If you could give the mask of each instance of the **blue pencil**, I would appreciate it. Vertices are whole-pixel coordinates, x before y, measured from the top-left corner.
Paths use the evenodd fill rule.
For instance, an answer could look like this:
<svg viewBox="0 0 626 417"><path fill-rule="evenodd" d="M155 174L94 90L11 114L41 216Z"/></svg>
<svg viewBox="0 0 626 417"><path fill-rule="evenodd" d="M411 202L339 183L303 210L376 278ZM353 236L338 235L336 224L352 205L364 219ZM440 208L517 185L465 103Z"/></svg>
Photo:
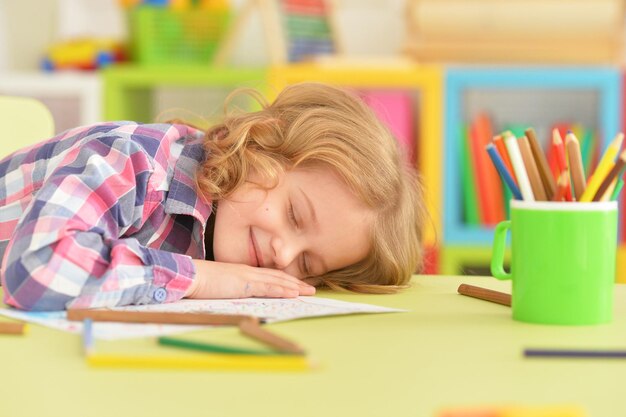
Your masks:
<svg viewBox="0 0 626 417"><path fill-rule="evenodd" d="M486 149L493 163L501 178L511 191L516 200L523 200L522 194L516 184L514 179L508 171L500 155L497 150L493 144L489 143L486 147Z"/></svg>
<svg viewBox="0 0 626 417"><path fill-rule="evenodd" d="M93 347L93 328L92 330L93 324L92 319L84 319L83 322L83 339L82 337L84 354L87 356L92 353Z"/></svg>

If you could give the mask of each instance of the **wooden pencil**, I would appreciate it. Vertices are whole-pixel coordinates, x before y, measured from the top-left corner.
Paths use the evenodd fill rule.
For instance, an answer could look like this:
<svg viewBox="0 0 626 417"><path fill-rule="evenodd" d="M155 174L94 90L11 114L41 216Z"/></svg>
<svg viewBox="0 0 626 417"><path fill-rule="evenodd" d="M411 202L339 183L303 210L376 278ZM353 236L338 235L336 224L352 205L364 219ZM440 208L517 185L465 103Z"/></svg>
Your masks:
<svg viewBox="0 0 626 417"><path fill-rule="evenodd" d="M569 168L574 191L574 199L578 201L583 195L586 184L586 182L579 142L575 135L571 132L566 133L565 145L567 149Z"/></svg>
<svg viewBox="0 0 626 417"><path fill-rule="evenodd" d="M569 187L569 182L567 172L561 172L557 181L557 190L553 197L552 201L563 201L566 197L566 192Z"/></svg>
<svg viewBox="0 0 626 417"><path fill-rule="evenodd" d="M496 303L507 306L511 306L511 295L509 294L467 284L461 284L458 288L458 293L467 296L479 299Z"/></svg>
<svg viewBox="0 0 626 417"><path fill-rule="evenodd" d="M626 150L621 152L617 161L613 166L601 183L597 191L592 200L593 201L600 201L604 195L609 189L612 184L617 181L617 179L620 175L626 165Z"/></svg>
<svg viewBox="0 0 626 417"><path fill-rule="evenodd" d="M559 173L565 172L567 174L565 178L567 182L567 186L565 190L565 201L572 201L573 199L571 192L569 181L569 171L565 154L564 144L558 129L553 129L553 138L552 142L554 150L556 155L556 159Z"/></svg>
<svg viewBox="0 0 626 417"><path fill-rule="evenodd" d="M539 171L546 195L546 200L551 200L556 191L556 182L552 174L546 157L537 139L534 131L531 127L525 130L525 134L528 139L531 150Z"/></svg>
<svg viewBox="0 0 626 417"><path fill-rule="evenodd" d="M20 335L25 333L26 326L25 323L15 322L0 322L0 334L5 334Z"/></svg>
<svg viewBox="0 0 626 417"><path fill-rule="evenodd" d="M535 201L534 195L532 189L522 158L516 138L511 132L506 132L502 135L504 136L505 144L511 160L518 183L520 191L525 201Z"/></svg>
<svg viewBox="0 0 626 417"><path fill-rule="evenodd" d="M175 324L202 325L237 325L244 320L259 321L256 317L241 315L232 315L201 313L188 313L154 312L123 311L103 309L67 309L67 319L73 321L82 321L86 319L90 319L94 321L104 321L136 323Z"/></svg>
<svg viewBox="0 0 626 417"><path fill-rule="evenodd" d="M292 342L264 329L259 325L258 321L250 320L245 320L239 323L239 328L242 333L275 349L282 352L300 355L305 353L304 349Z"/></svg>
<svg viewBox="0 0 626 417"><path fill-rule="evenodd" d="M623 133L619 133L609 145L606 150L594 172L590 177L584 193L580 200L582 202L591 202L604 178L613 167L615 158L619 152L624 137Z"/></svg>
<svg viewBox="0 0 626 417"><path fill-rule="evenodd" d="M497 135L493 137L492 141L496 148L504 164L508 171L511 175L517 185L517 181L507 150L502 135Z"/></svg>
<svg viewBox="0 0 626 417"><path fill-rule="evenodd" d="M543 183L528 140L525 136L518 138L518 144L522 157L530 182L534 197L538 201L546 201L547 197Z"/></svg>

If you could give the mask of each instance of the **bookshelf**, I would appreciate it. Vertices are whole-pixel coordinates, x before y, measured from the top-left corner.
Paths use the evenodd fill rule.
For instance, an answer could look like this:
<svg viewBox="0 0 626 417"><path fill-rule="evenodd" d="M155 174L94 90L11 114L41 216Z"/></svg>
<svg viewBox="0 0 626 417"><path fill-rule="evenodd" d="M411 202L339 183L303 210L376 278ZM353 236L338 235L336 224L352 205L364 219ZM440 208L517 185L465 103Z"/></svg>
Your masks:
<svg viewBox="0 0 626 417"><path fill-rule="evenodd" d="M141 122L152 122L164 116L159 110L159 92L165 90L170 92L170 97L176 92L182 94L182 101L186 111L181 114L167 113L167 118L178 117L201 125L213 116L221 113L224 98L232 91L240 87L249 87L264 91L267 87L267 70L252 68L220 68L205 66L169 66L163 65L157 67L126 64L112 66L103 70L104 90L104 115L106 120L131 120Z"/></svg>

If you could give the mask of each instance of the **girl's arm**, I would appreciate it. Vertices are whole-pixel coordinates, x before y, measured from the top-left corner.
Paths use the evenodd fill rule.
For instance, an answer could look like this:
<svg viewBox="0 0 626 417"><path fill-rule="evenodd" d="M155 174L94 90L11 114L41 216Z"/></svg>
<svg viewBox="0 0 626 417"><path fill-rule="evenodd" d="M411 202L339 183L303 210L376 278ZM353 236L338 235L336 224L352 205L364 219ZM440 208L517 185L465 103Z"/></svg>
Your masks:
<svg viewBox="0 0 626 417"><path fill-rule="evenodd" d="M49 176L24 212L6 250L1 271L6 303L19 308L33 310L57 310L73 307L84 308L168 302L182 298L192 281L195 269L189 256L143 247L136 239L123 237L127 231L140 228L145 220L145 212L151 204L146 176L150 176L153 170L152 161L136 143L124 139L104 138L113 142L94 140L86 141L75 155L66 156L66 160Z"/></svg>

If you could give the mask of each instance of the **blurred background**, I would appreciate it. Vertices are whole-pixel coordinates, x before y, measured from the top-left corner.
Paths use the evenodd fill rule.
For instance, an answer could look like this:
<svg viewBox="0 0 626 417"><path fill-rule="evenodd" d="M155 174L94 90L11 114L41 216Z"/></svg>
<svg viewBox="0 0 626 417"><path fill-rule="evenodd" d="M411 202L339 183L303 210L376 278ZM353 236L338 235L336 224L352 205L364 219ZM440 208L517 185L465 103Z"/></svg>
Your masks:
<svg viewBox="0 0 626 417"><path fill-rule="evenodd" d="M623 128L624 1L620 0L143 0L0 0L0 95L34 96L51 110L56 133L83 124L122 119L144 122L181 118L206 127L221 116L223 99L236 87L255 87L270 97L290 82L323 81L357 90L398 139L408 163L415 164L423 176L432 222L426 234L426 273L457 274L487 274L494 225L508 216L508 196L481 150L498 133L508 129L518 136L532 126L555 168L548 144L551 130L573 131L580 140L586 172L591 173L607 143ZM619 246L618 279L626 281L626 246Z"/></svg>

